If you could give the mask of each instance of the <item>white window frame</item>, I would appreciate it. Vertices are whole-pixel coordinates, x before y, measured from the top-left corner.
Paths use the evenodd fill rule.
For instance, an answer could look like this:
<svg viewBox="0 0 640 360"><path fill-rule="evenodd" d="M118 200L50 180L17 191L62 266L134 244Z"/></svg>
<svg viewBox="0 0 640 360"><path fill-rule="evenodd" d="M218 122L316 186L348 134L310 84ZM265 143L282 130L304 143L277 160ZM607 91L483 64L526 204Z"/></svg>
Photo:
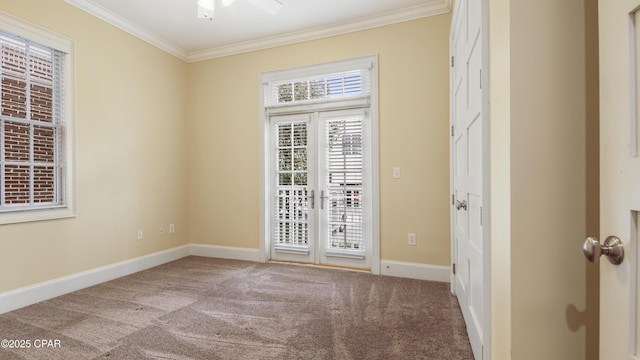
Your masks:
<svg viewBox="0 0 640 360"><path fill-rule="evenodd" d="M75 155L74 151L75 127L75 64L74 41L49 30L4 13L0 12L0 30L10 34L65 53L64 62L63 96L64 104L63 134L59 145L64 147L61 151L64 157L58 161L64 165L63 170L60 174L61 178L57 190L62 193L61 203L46 207L41 206L19 207L14 210L7 210L0 212L0 224L7 224L75 217Z"/></svg>
<svg viewBox="0 0 640 360"><path fill-rule="evenodd" d="M270 157L272 153L270 138L270 116L293 114L303 111L319 112L325 110L339 110L367 105L369 112L371 147L370 170L372 174L371 188L372 198L372 209L371 220L373 224L379 224L379 182L378 107L378 55L372 55L357 58L261 73L258 85L259 91L260 163L260 220L261 260L266 261L270 259L270 245L271 222L269 216L269 211L271 188L271 178ZM267 104L267 98L270 84L294 79L301 79L351 71L361 69L370 69L369 80L370 91L362 96L353 96L333 98L329 97L314 101L289 102L274 104ZM371 261L370 265L372 274L380 274L380 229L378 225L374 225L372 231Z"/></svg>

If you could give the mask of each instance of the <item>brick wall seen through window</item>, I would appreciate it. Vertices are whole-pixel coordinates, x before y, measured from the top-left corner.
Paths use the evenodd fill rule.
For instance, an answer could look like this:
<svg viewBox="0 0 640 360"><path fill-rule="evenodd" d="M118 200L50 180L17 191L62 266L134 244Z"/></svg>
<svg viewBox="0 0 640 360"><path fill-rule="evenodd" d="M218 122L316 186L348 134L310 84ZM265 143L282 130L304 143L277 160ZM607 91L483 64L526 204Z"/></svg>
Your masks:
<svg viewBox="0 0 640 360"><path fill-rule="evenodd" d="M0 31L1 64L0 69L0 211L22 210L30 208L64 205L63 183L62 148L61 143L63 128L63 69L64 53Z"/></svg>

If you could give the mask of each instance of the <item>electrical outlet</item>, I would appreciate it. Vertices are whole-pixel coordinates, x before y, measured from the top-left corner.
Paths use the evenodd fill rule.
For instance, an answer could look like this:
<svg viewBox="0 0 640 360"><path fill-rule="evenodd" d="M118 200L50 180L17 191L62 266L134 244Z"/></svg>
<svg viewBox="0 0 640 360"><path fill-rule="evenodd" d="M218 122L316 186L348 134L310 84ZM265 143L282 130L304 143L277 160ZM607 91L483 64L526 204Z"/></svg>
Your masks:
<svg viewBox="0 0 640 360"><path fill-rule="evenodd" d="M165 231L164 226L160 226L159 231L159 235L161 236L165 234Z"/></svg>
<svg viewBox="0 0 640 360"><path fill-rule="evenodd" d="M175 224L170 224L169 227L169 233L171 234L175 233Z"/></svg>
<svg viewBox="0 0 640 360"><path fill-rule="evenodd" d="M415 246L416 244L416 234L411 233L409 234L408 235L408 244L412 246Z"/></svg>
<svg viewBox="0 0 640 360"><path fill-rule="evenodd" d="M143 240L143 230L141 229L140 228L137 232L137 240Z"/></svg>

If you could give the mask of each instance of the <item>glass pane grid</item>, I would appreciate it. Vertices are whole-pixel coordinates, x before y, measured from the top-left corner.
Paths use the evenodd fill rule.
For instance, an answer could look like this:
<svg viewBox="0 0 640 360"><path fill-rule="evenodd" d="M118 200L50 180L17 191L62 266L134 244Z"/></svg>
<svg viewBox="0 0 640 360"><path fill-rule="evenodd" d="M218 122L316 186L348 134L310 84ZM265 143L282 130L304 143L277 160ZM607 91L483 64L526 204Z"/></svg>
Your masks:
<svg viewBox="0 0 640 360"><path fill-rule="evenodd" d="M307 123L286 123L276 125L277 142L277 156L278 168L277 172L276 227L274 244L281 245L308 246L309 236L309 208L307 184L308 180L307 159Z"/></svg>
<svg viewBox="0 0 640 360"><path fill-rule="evenodd" d="M362 95L366 93L368 89L368 83L365 79L364 70L356 70L341 73L329 74L322 76L274 83L270 85L271 91L275 92L275 103L279 104L295 102L302 102L327 98L345 97Z"/></svg>
<svg viewBox="0 0 640 360"><path fill-rule="evenodd" d="M62 201L60 187L63 183L62 170L58 162L61 157L60 146L62 139L62 87L59 83L62 75L63 55L53 49L4 33L0 33L0 130L1 134L0 161L0 209L38 207L44 205L55 205Z"/></svg>

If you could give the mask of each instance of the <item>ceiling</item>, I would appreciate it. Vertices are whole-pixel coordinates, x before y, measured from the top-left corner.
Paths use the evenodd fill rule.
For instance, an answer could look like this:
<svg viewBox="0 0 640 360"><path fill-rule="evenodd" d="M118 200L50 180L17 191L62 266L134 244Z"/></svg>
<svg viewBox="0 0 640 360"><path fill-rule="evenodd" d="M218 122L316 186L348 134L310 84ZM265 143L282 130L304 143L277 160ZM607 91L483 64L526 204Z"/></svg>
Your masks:
<svg viewBox="0 0 640 360"><path fill-rule="evenodd" d="M65 0L65 1L146 41L186 61L192 62L346 33L444 13L450 10L452 0L279 0L283 5L279 13L273 16L252 5L246 0L237 0L227 8L218 0L213 20L196 18L198 0Z"/></svg>

